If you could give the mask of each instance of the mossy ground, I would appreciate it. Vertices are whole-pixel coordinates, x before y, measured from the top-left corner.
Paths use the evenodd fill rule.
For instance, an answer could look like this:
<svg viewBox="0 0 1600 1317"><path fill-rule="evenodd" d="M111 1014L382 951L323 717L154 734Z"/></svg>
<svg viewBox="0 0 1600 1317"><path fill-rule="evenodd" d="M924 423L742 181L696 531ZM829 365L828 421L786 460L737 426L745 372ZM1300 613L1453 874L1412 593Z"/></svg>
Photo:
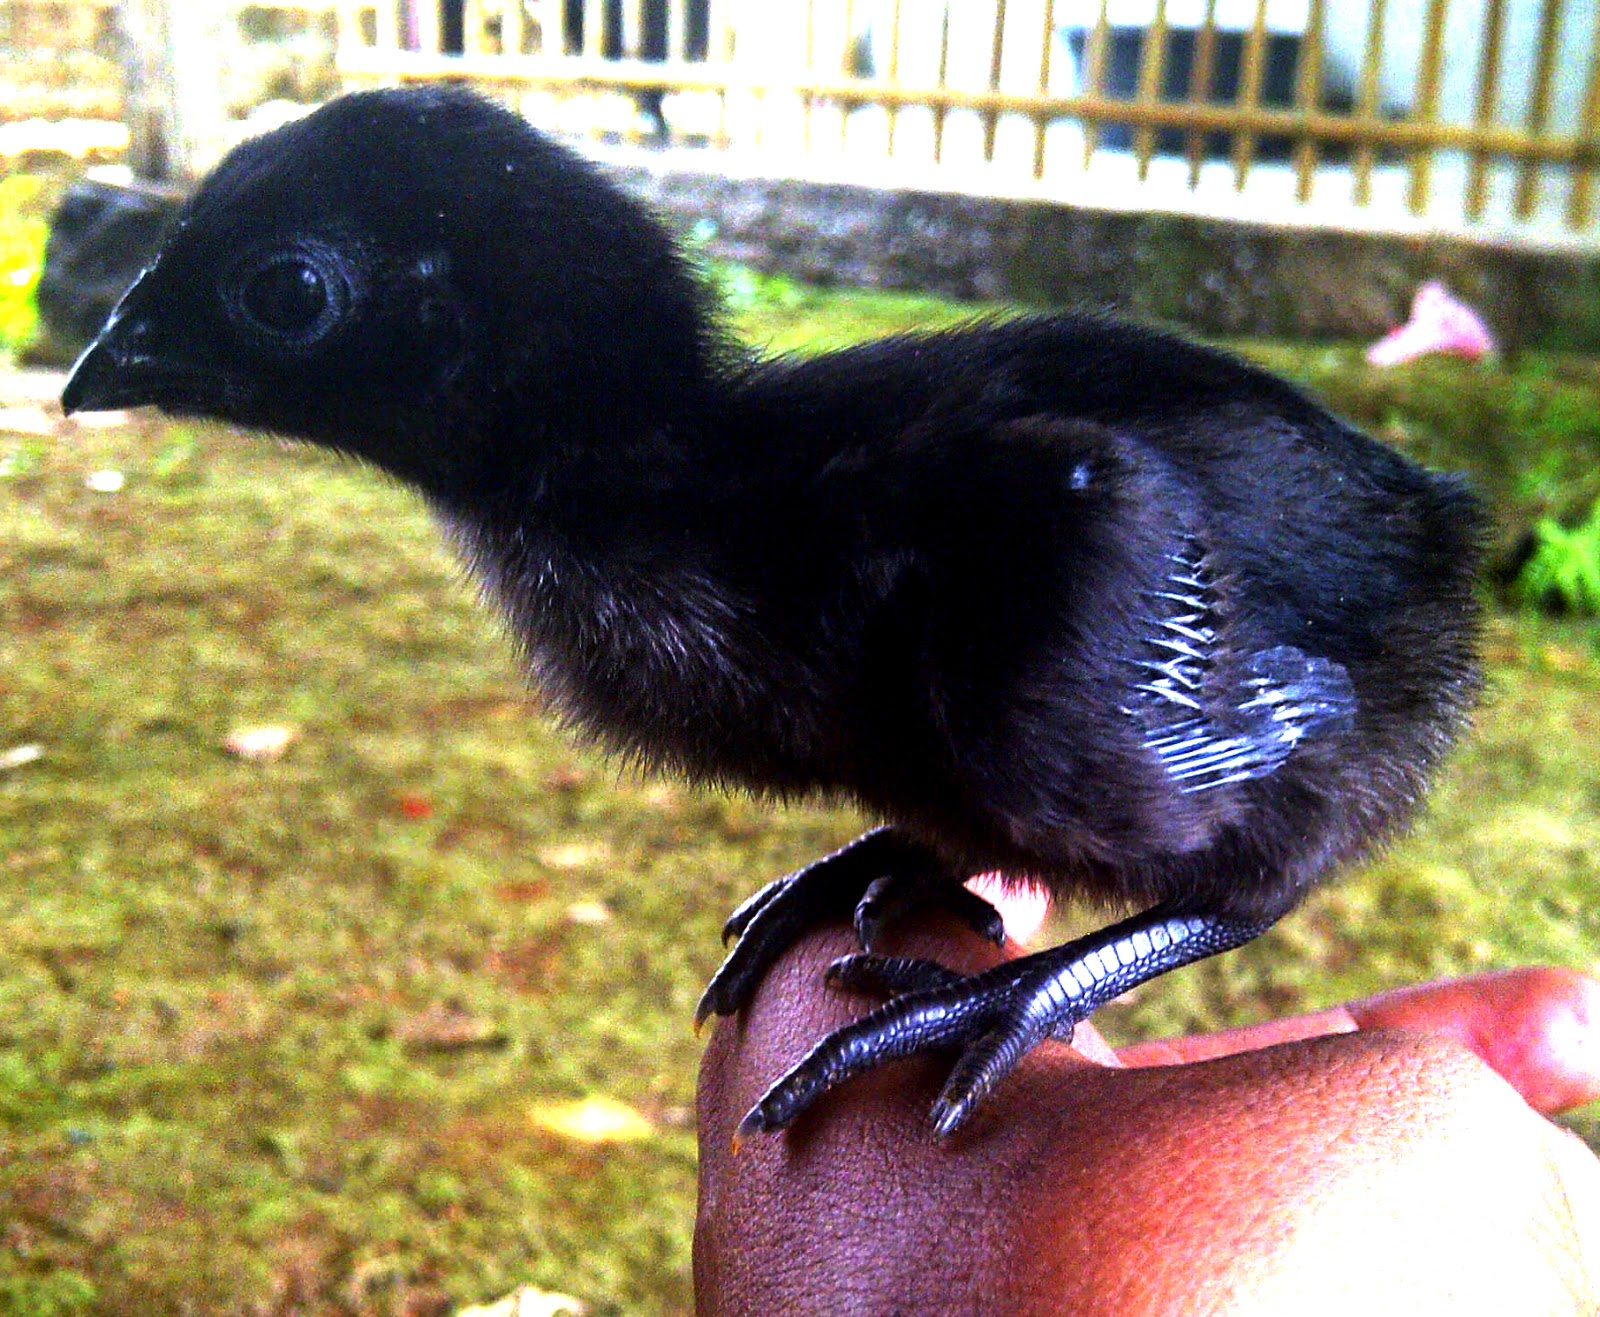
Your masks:
<svg viewBox="0 0 1600 1317"><path fill-rule="evenodd" d="M426 1313L530 1283L582 1296L596 1313L687 1314L694 1176L692 1003L719 956L718 924L739 896L850 835L860 822L846 812L768 807L623 776L553 727L417 501L364 471L213 428L136 419L121 428L0 433L0 751L36 744L42 757L0 773L0 1313ZM1413 836L1247 950L1144 989L1102 1020L1120 1038L1298 1010L1430 976L1539 961L1600 968L1600 644L1593 624L1497 612L1489 629L1490 693L1480 721ZM1600 439L1600 371L1587 363L1521 362L1514 371L1437 364L1378 377L1346 350L1258 349L1391 437L1457 464L1515 441L1515 426L1542 417L1549 435L1495 468L1537 503L1556 501ZM822 294L735 274L728 279L746 332L782 347L812 346L971 314L930 300ZM538 1104L593 1095L628 1103L651 1123L647 1138L597 1146L549 1132L532 1118ZM223 751L230 730L259 723L291 724L299 735L279 761L247 761ZM95 493L84 479L102 468L124 473L120 492ZM1575 1123L1600 1144L1593 1110Z"/></svg>

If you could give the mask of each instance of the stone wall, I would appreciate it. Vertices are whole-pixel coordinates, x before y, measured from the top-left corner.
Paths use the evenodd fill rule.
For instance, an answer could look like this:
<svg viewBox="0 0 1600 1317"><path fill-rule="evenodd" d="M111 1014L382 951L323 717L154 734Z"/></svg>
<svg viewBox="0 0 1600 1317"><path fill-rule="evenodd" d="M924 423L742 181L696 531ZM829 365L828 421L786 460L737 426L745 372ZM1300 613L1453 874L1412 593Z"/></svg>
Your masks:
<svg viewBox="0 0 1600 1317"><path fill-rule="evenodd" d="M1412 293L1422 281L1436 277L1486 312L1503 344L1600 353L1600 256L1518 249L1443 237L1401 237L1299 228L1278 228L1196 217L1098 210L1066 204L920 192L884 192L856 185L717 176L693 171L640 153L607 161L621 179L671 221L703 235L706 253L812 282L935 292L958 298L1109 309L1221 336L1356 339L1375 337L1406 318Z"/></svg>

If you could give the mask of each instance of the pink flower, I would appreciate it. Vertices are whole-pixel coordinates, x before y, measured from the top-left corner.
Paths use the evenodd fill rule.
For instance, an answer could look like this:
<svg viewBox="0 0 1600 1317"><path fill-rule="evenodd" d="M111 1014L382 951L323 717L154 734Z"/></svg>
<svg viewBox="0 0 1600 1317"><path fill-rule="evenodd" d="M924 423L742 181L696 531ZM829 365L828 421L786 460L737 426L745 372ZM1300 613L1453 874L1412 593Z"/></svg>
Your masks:
<svg viewBox="0 0 1600 1317"><path fill-rule="evenodd" d="M1389 366L1413 360L1424 355L1438 353L1458 355L1474 360L1496 350L1496 345L1484 321L1474 309L1453 297L1440 281L1428 281L1415 294L1410 321L1392 331L1367 350L1366 360L1373 365Z"/></svg>

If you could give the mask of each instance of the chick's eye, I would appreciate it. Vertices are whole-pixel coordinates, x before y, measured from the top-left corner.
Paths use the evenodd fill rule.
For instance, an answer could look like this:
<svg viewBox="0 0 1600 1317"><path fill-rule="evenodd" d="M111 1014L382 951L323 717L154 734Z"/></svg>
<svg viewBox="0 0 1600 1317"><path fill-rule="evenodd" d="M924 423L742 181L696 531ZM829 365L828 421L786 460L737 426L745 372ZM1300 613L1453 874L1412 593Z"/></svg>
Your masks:
<svg viewBox="0 0 1600 1317"><path fill-rule="evenodd" d="M315 341L331 328L343 312L348 296L348 286L338 265L325 254L306 251L297 251L274 256L248 269L238 283L233 301L237 313L257 328L288 342L303 345Z"/></svg>

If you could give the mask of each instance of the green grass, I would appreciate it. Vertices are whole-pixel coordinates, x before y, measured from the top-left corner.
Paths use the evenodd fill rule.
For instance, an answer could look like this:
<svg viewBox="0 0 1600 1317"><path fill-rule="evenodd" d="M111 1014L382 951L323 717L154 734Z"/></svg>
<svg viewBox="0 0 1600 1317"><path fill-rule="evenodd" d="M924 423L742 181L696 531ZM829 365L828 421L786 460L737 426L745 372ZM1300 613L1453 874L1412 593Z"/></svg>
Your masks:
<svg viewBox="0 0 1600 1317"><path fill-rule="evenodd" d="M41 202L48 190L42 177L28 174L14 174L0 178L0 363L13 359L33 340L37 325L33 296L43 264L48 228Z"/></svg>
<svg viewBox="0 0 1600 1317"><path fill-rule="evenodd" d="M64 428L50 439L0 432L0 749L37 744L43 756L0 777L0 1313L420 1313L534 1284L584 1297L596 1313L687 1314L694 1181L692 1003L718 957L720 919L751 888L852 834L859 821L843 811L773 809L622 776L553 728L417 501L363 471L214 428L138 421L120 429ZM1600 968L1600 648L1593 626L1526 615L1497 617L1490 632L1491 697L1414 836L1247 950L1149 987L1104 1015L1120 1038L1298 1010L1428 976L1539 961ZM1412 443L1468 434L1485 401L1531 391L1520 415L1600 416L1600 372L1535 364L1510 373L1429 367L1380 384ZM962 316L928 299L828 295L759 280L735 291L748 332L782 348ZM625 1102L650 1120L648 1138L598 1148L549 1132L532 1118L538 1104L594 1096ZM232 729L285 722L299 734L281 761L244 762L221 748ZM1320 354L1261 349L1301 377L1349 384ZM92 493L84 477L110 467L128 478L121 493ZM470 1046L443 1047L440 1013L467 1021ZM598 901L612 917L596 924L572 913ZM1600 1121L1592 1110L1576 1122L1594 1140Z"/></svg>
<svg viewBox="0 0 1600 1317"><path fill-rule="evenodd" d="M1583 524L1569 528L1552 518L1541 518L1534 527L1532 551L1516 582L1518 595L1536 606L1550 602L1571 613L1600 614L1600 500L1597 500Z"/></svg>

